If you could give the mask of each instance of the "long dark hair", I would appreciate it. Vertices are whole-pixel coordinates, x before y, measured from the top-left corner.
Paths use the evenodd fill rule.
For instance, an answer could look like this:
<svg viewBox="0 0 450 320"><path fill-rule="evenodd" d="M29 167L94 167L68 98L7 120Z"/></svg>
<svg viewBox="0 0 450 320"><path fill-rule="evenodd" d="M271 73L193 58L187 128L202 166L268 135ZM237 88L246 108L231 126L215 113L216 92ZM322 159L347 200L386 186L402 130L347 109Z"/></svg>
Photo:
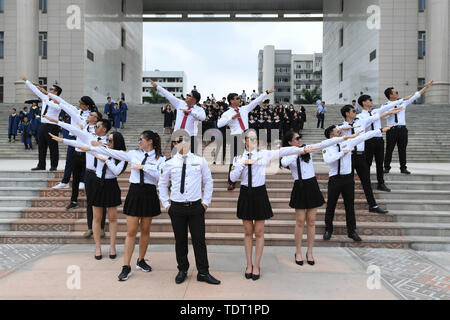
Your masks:
<svg viewBox="0 0 450 320"><path fill-rule="evenodd" d="M298 134L302 139L302 135L292 130L289 130L284 136L282 142L282 147L288 147L292 146L288 143L291 142L295 135L296 134ZM308 164L311 158L311 155L308 153L301 155L302 160ZM302 147L304 147L307 145L303 144Z"/></svg>
<svg viewBox="0 0 450 320"><path fill-rule="evenodd" d="M159 134L154 132L150 130L147 130L141 133L141 135L143 135L146 140L152 140L153 143L153 147L155 151L155 158L158 160L161 154L161 140Z"/></svg>
<svg viewBox="0 0 450 320"><path fill-rule="evenodd" d="M114 146L113 149L117 150L126 151L126 146L125 141L123 136L120 132L116 131L110 134L113 136L113 142ZM123 173L126 169L128 164L126 161L123 169L119 175ZM116 159L115 162L116 165L121 161Z"/></svg>

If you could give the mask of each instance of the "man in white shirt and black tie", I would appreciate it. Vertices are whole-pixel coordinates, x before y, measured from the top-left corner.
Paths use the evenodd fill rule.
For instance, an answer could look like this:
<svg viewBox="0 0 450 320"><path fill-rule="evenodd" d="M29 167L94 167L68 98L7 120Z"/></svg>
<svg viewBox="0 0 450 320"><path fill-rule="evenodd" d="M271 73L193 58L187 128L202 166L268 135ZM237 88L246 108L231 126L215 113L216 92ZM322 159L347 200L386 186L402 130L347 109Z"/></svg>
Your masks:
<svg viewBox="0 0 450 320"><path fill-rule="evenodd" d="M200 101L201 97L200 93L196 90L192 90L191 93L187 94L185 100L178 99L171 93L150 79L150 82L154 88L164 96L176 109L176 119L174 129L174 133L178 130L186 130L189 134L191 138L191 152L195 153L197 147L197 143L195 140L195 130L194 126L196 125L198 121L203 122L206 118L206 114L203 108L198 105Z"/></svg>
<svg viewBox="0 0 450 320"><path fill-rule="evenodd" d="M408 142L408 131L406 127L406 110L404 110L398 114L387 117L387 124L395 127L387 133L386 155L384 161L384 173L389 173L391 168L390 165L392 158L392 154L396 144L398 149L401 173L406 174L412 173L407 170L406 161L406 150ZM403 102L400 107L406 108L410 104L421 97L429 87L431 87L434 81L430 81L424 88L419 91L411 98ZM394 101L398 99L398 91L392 87L385 90L385 95L389 101Z"/></svg>
<svg viewBox="0 0 450 320"><path fill-rule="evenodd" d="M218 122L217 126L221 128L227 125L229 126L231 133L232 140L231 145L233 148L233 158L237 156L237 148L238 136L245 132L245 131L249 129L248 118L249 113L253 111L260 103L262 103L267 96L275 91L273 86L272 88L268 90L250 103L250 104L241 106L241 102L238 93L230 93L227 98L230 105L230 108L224 113L222 115ZM232 161L230 161L228 176L228 181L229 185L228 190L230 191L235 188L235 183L232 182L229 177L232 165Z"/></svg>
<svg viewBox="0 0 450 320"><path fill-rule="evenodd" d="M30 89L41 99L42 103L41 120L41 124L39 129L38 138L39 143L38 147L39 155L39 161L37 167L30 170L46 170L46 159L47 149L49 147L51 164L50 171L56 171L58 166L59 158L59 152L58 143L50 138L49 132L58 137L59 133L59 127L56 125L51 123L42 116L45 115L58 119L62 108L52 101L51 102L49 96L45 95L22 74L21 78ZM58 85L54 85L48 91L58 96L62 94L62 90Z"/></svg>
<svg viewBox="0 0 450 320"><path fill-rule="evenodd" d="M197 280L213 284L220 284L220 281L214 278L209 272L209 267L207 255L207 250L205 238L205 214L207 209L211 202L213 189L213 181L211 173L205 158L201 157L190 152L190 138L177 135L177 139L174 143L178 153L173 157L167 160L162 166L158 187L160 194L160 199L162 204L166 209L171 219L173 229L176 243L176 255L179 272L174 280L179 284L185 280L189 268L188 253L188 236L187 231L189 226L193 246L198 273ZM204 190L202 198L202 184L204 184Z"/></svg>

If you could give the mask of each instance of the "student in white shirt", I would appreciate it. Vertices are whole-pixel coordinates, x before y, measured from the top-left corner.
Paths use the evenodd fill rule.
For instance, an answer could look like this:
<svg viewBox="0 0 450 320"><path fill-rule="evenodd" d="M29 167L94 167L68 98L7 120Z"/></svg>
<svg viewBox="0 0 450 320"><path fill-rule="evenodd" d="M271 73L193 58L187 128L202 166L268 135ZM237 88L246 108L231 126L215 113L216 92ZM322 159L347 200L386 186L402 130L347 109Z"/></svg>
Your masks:
<svg viewBox="0 0 450 320"><path fill-rule="evenodd" d="M302 239L305 220L307 221L307 235L308 249L306 255L306 259L309 265L315 265L312 253L315 237L315 221L317 209L322 206L325 202L315 175L315 171L311 154L294 155L283 157L281 161L282 166L289 168L295 181L291 194L289 206L295 209L296 215L295 237L296 245L295 262L299 265L303 265L301 250ZM350 136L337 137L325 140L320 143L312 145L306 145L302 144L301 135L294 131L289 131L283 138L283 147L295 146L298 147L312 147L319 148L314 153L341 142L345 140L357 137L362 131Z"/></svg>
<svg viewBox="0 0 450 320"><path fill-rule="evenodd" d="M283 156L296 155L312 152L316 150L315 148L299 148L295 146L291 147L283 148L279 150L257 150L258 141L255 130L250 130L245 133L244 144L245 142L245 150L242 156L235 157L230 175L230 179L234 183L241 178L241 185L239 197L237 205L237 217L243 221L244 231L244 242L247 264L244 278L256 280L260 279L260 263L262 256L264 245L264 228L265 220L270 219L273 215L265 184L266 168L272 160ZM252 262L253 234L256 239L255 258L255 263Z"/></svg>

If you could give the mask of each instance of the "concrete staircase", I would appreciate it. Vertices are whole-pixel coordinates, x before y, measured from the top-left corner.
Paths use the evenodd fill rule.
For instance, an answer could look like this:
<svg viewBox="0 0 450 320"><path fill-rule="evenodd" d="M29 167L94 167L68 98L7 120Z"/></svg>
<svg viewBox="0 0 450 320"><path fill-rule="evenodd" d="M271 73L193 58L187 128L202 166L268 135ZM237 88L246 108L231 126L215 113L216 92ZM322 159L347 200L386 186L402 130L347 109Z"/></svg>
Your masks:
<svg viewBox="0 0 450 320"><path fill-rule="evenodd" d="M323 241L325 206L320 208L317 217L316 246L324 246L410 248L425 250L450 250L450 185L448 177L442 176L413 175L409 177L397 174L388 174L387 181L394 190L390 193L375 193L380 205L389 209L390 213L385 216L367 212L367 204L359 181L357 181L355 207L357 214L358 231L364 242L356 243L346 237L345 216L342 200L339 201L335 218L335 231L331 241ZM50 188L60 181L62 173L20 173L0 172L0 180L3 187L0 190L0 243L92 243L92 239L82 239L82 234L86 229L86 219L85 208L66 211L65 207L69 202L71 190L55 190ZM226 190L226 175L224 167L213 167L214 187L213 201L206 215L207 242L211 244L234 245L241 245L243 240L243 228L240 220L236 218L236 205L239 189L231 192ZM268 177L267 186L274 213L274 217L266 223L266 245L294 246L294 233L295 224L294 211L287 205L293 183L289 172L284 169L275 176ZM164 212L152 221L151 243L158 244L175 243L169 216ZM126 219L119 207L119 224L118 243L123 243L126 233ZM125 172L119 179L124 201L128 188L128 178L129 172ZM327 176L319 173L318 178L323 193L326 198ZM85 191L81 191L79 201L81 206L85 206ZM108 243L108 235L103 241Z"/></svg>

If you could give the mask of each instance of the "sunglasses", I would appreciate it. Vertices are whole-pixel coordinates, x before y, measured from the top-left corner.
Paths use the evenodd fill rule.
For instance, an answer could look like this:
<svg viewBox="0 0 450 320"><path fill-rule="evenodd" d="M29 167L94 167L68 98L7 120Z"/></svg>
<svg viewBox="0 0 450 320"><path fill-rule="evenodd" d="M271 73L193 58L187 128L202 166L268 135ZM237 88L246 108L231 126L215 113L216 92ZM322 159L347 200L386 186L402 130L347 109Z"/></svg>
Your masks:
<svg viewBox="0 0 450 320"><path fill-rule="evenodd" d="M299 141L303 138L301 136L297 136L295 139L297 141Z"/></svg>
<svg viewBox="0 0 450 320"><path fill-rule="evenodd" d="M248 138L248 140L252 142L256 142L257 140L257 138Z"/></svg>
<svg viewBox="0 0 450 320"><path fill-rule="evenodd" d="M187 94L186 97L192 97L192 95L191 94Z"/></svg>
<svg viewBox="0 0 450 320"><path fill-rule="evenodd" d="M231 100L242 100L238 97L236 97Z"/></svg>
<svg viewBox="0 0 450 320"><path fill-rule="evenodd" d="M101 128L101 125L100 124L96 124L95 127L96 128Z"/></svg>
<svg viewBox="0 0 450 320"><path fill-rule="evenodd" d="M141 139L140 137L138 140L139 143L143 141L142 137Z"/></svg>
<svg viewBox="0 0 450 320"><path fill-rule="evenodd" d="M98 118L98 115L95 113L92 112L88 115L93 116L94 116Z"/></svg>
<svg viewBox="0 0 450 320"><path fill-rule="evenodd" d="M113 139L107 139L107 142L112 143L113 143Z"/></svg>

